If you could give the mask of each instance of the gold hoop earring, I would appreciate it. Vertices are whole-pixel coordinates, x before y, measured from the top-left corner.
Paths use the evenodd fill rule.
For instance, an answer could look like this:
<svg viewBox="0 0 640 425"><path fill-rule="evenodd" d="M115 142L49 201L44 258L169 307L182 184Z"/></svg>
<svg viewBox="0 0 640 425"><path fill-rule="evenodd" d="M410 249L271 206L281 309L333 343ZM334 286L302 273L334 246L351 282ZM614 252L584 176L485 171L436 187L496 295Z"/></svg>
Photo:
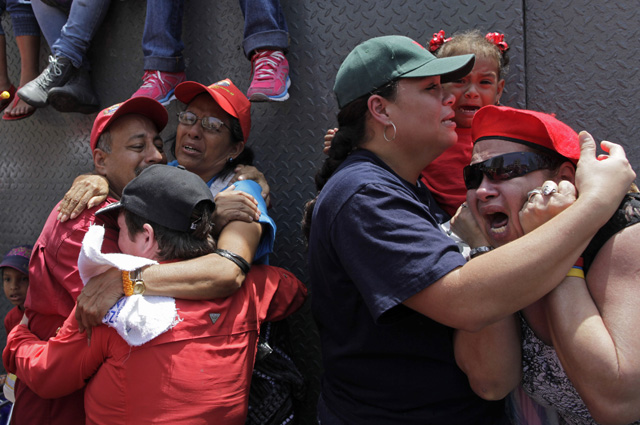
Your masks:
<svg viewBox="0 0 640 425"><path fill-rule="evenodd" d="M394 123L390 121L389 120L389 125L392 126L393 130L393 136L391 139L387 138L386 133L386 131L387 127L385 126L383 134L384 139L388 142L391 142L395 140L397 132L397 129Z"/></svg>

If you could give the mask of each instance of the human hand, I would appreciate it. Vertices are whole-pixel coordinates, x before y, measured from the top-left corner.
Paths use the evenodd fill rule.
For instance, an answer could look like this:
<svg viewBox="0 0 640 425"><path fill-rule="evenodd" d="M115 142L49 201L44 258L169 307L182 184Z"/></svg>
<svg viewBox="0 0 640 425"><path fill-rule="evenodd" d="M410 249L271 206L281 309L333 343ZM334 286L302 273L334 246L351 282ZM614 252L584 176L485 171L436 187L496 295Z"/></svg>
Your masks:
<svg viewBox="0 0 640 425"><path fill-rule="evenodd" d="M256 182L261 186L262 190L261 195L265 201L268 208L272 207L271 206L270 197L270 188L263 173L261 172L255 167L248 165L239 165L234 169L234 173L235 173L230 182L232 184L238 181L248 180L252 180Z"/></svg>
<svg viewBox="0 0 640 425"><path fill-rule="evenodd" d="M480 227L465 202L458 209L450 221L450 225L453 232L472 248L483 246L489 246L490 244L486 239Z"/></svg>
<svg viewBox="0 0 640 425"><path fill-rule="evenodd" d="M622 146L606 141L601 141L601 147L607 154L596 156L596 145L592 136L583 130L580 134L581 154L576 171L575 185L581 199L586 199L592 201L596 210L602 212L603 216L609 217L614 212L629 188L636 176L628 161Z"/></svg>
<svg viewBox="0 0 640 425"><path fill-rule="evenodd" d="M574 203L576 199L576 189L574 185L567 180L563 180L558 184L550 180L544 182L543 186L530 191L528 197L519 213L519 219L524 232L528 233L546 222Z"/></svg>
<svg viewBox="0 0 640 425"><path fill-rule="evenodd" d="M324 144L323 153L328 156L331 146L331 144L336 132L338 131L338 128L334 128L332 129L328 129L327 132L324 137Z"/></svg>
<svg viewBox="0 0 640 425"><path fill-rule="evenodd" d="M80 175L74 181L71 187L64 196L57 209L59 213L57 219L62 222L67 220L76 218L84 209L93 207L99 204L105 200L109 192L108 180L104 176L96 175Z"/></svg>
<svg viewBox="0 0 640 425"><path fill-rule="evenodd" d="M258 209L258 203L254 197L245 192L234 190L235 186L233 185L216 195L215 200L214 223L217 234L231 221L241 221L250 223L259 219L261 213Z"/></svg>
<svg viewBox="0 0 640 425"><path fill-rule="evenodd" d="M111 268L103 273L90 279L78 297L75 316L78 323L79 333L83 333L86 329L88 341L90 342L92 327L102 324L102 319L111 307L124 295L122 281L122 276L121 271L115 268Z"/></svg>

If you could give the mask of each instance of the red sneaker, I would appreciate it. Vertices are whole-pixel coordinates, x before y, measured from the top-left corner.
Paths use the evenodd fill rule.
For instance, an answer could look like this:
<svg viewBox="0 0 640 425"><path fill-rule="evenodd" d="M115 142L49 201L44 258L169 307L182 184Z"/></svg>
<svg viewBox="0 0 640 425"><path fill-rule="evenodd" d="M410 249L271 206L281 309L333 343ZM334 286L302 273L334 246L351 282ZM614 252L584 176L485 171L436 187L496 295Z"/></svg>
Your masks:
<svg viewBox="0 0 640 425"><path fill-rule="evenodd" d="M252 56L252 81L246 95L250 101L260 102L261 101L283 101L289 98L288 88L291 84L289 76L289 65L287 60L282 51L274 50L259 50Z"/></svg>
<svg viewBox="0 0 640 425"><path fill-rule="evenodd" d="M144 82L142 85L131 97L148 97L156 100L165 106L169 104L175 97L173 96L175 88L177 85L186 80L186 76L185 72L176 72L176 73L153 70L147 70L142 78Z"/></svg>

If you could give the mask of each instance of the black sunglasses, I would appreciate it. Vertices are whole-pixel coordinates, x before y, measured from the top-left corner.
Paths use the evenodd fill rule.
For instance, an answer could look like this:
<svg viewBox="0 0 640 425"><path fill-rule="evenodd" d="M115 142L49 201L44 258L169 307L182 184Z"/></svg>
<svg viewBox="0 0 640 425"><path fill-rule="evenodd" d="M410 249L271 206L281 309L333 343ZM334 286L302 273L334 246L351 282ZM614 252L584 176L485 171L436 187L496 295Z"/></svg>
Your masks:
<svg viewBox="0 0 640 425"><path fill-rule="evenodd" d="M555 169L565 160L561 158L534 152L514 152L493 157L485 161L467 166L463 169L463 176L467 190L476 189L480 186L485 175L490 179L495 181L508 180L514 178L523 176L531 172L542 169Z"/></svg>

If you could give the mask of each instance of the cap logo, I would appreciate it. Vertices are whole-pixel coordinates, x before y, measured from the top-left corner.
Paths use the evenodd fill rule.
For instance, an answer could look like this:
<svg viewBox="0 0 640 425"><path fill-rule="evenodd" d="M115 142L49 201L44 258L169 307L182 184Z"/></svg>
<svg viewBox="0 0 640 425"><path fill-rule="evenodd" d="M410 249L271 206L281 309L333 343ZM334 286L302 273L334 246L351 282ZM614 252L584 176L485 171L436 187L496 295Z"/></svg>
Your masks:
<svg viewBox="0 0 640 425"><path fill-rule="evenodd" d="M235 96L235 92L234 94L230 89L227 88L231 85L229 80L228 79L224 79L224 80L219 81L211 85L210 88L214 90L219 89L221 89L228 93L231 96Z"/></svg>
<svg viewBox="0 0 640 425"><path fill-rule="evenodd" d="M220 86L229 87L230 85L230 83L228 79L224 79L224 80L219 81L213 84L215 86Z"/></svg>
<svg viewBox="0 0 640 425"><path fill-rule="evenodd" d="M19 256L27 258L30 258L32 250L26 247L17 247L12 249L11 249L9 253L8 252L6 256Z"/></svg>
<svg viewBox="0 0 640 425"><path fill-rule="evenodd" d="M123 103L118 103L108 108L103 111L103 115L107 116L109 115L113 115L122 104Z"/></svg>

